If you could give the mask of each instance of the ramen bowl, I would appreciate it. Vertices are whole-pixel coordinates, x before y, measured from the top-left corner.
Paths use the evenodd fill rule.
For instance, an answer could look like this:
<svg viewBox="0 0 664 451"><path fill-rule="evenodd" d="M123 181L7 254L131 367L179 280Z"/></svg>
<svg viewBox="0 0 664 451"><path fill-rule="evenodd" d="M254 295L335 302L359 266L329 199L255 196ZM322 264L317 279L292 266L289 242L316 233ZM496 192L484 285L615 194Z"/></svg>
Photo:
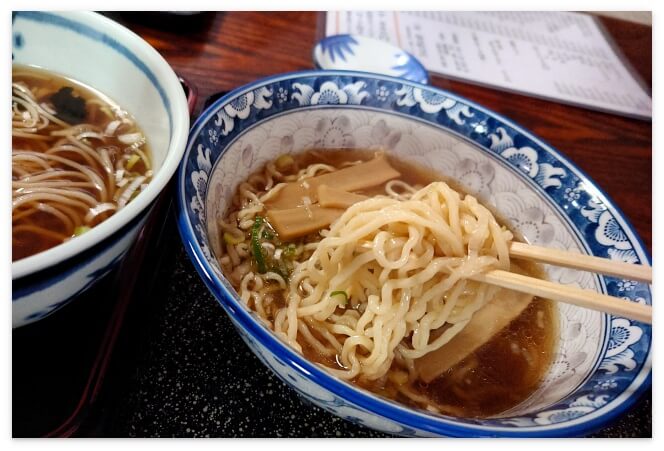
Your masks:
<svg viewBox="0 0 664 451"><path fill-rule="evenodd" d="M456 95L417 83L374 74L340 71L312 71L272 76L236 90L213 103L194 124L178 175L179 228L186 248L200 276L233 322L242 338L263 363L302 397L346 420L391 434L406 436L494 436L517 437L582 436L600 428L627 410L651 383L651 329L648 325L564 304L557 305L559 320L557 347L549 369L535 392L526 401L499 415L483 419L453 417L410 408L336 378L323 367L308 360L279 339L248 309L221 271L214 254L220 240L215 219L223 215L239 183L279 155L311 149L365 148L382 149L404 161L429 168L449 177L494 208L531 243L633 262L649 262L649 257L633 229L609 198L566 157L511 121ZM650 305L650 285L559 268L547 268L547 277L554 282L571 284Z"/></svg>
<svg viewBox="0 0 664 451"><path fill-rule="evenodd" d="M146 136L152 155L154 174L152 181L137 197L108 219L84 234L48 250L12 263L12 315L14 328L46 317L95 283L118 263L133 243L155 200L174 174L184 152L189 124L187 101L177 77L166 61L148 44L138 36L116 23L98 14L87 12L48 12L27 11L12 13L13 63L36 66L76 80L108 96L133 116Z"/></svg>

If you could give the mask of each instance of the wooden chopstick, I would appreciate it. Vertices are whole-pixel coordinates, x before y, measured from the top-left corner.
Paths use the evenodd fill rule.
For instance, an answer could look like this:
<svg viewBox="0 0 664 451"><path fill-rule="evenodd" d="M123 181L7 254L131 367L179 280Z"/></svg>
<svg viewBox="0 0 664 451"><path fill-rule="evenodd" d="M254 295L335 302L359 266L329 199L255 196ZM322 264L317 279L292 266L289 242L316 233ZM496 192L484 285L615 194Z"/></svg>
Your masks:
<svg viewBox="0 0 664 451"><path fill-rule="evenodd" d="M598 293L594 291L555 283L502 270L492 270L470 277L474 280L506 288L544 298L567 303L620 316L650 324L652 324L652 309L650 305L635 303Z"/></svg>
<svg viewBox="0 0 664 451"><path fill-rule="evenodd" d="M519 259L522 258L577 269L609 275L622 277L633 280L652 283L652 267L645 265L640 265L623 262L556 249L541 247L518 242L511 242L510 247L510 257Z"/></svg>

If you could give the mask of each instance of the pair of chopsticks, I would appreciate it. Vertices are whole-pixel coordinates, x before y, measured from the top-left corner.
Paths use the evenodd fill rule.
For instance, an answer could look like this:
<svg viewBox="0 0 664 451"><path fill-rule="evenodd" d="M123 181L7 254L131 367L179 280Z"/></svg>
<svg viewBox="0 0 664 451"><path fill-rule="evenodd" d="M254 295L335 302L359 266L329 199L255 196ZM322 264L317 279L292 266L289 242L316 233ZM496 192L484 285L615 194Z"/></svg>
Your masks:
<svg viewBox="0 0 664 451"><path fill-rule="evenodd" d="M563 285L502 270L493 270L472 277L473 280L494 285L544 298L567 303L624 317L652 325L652 309L650 305L636 303L598 293L592 290ZM652 270L650 266L633 264L559 250L547 248L516 242L512 242L510 246L510 258L525 259L603 274L622 277L632 280L652 283Z"/></svg>

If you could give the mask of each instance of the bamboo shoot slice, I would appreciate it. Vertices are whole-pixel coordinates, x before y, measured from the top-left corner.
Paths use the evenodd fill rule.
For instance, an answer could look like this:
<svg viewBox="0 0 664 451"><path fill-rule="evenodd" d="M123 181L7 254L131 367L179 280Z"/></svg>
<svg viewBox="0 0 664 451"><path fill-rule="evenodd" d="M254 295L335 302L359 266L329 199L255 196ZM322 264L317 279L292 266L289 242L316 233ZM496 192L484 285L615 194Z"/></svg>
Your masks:
<svg viewBox="0 0 664 451"><path fill-rule="evenodd" d="M343 214L344 209L330 208L324 208L317 205L312 205L307 208L303 207L299 207L288 209L276 209L268 210L267 215L270 224L278 234L281 240L286 241L315 232L327 226Z"/></svg>
<svg viewBox="0 0 664 451"><path fill-rule="evenodd" d="M501 289L496 294L493 299L475 313L467 325L447 343L438 349L427 354L415 360L415 368L421 380L427 383L432 381L471 354L506 327L523 312L533 299L532 295L520 293L505 289Z"/></svg>
<svg viewBox="0 0 664 451"><path fill-rule="evenodd" d="M400 176L399 172L390 165L385 156L381 155L369 161L297 182L288 183L271 199L265 202L267 209L289 209L304 205L304 199L308 198L314 205L318 200L318 187L322 185L334 186L337 190L348 191L356 191L379 185Z"/></svg>
<svg viewBox="0 0 664 451"><path fill-rule="evenodd" d="M368 199L368 197L363 195L353 193L331 187L327 185L319 185L317 192L319 206L327 208L340 208L345 209L358 202Z"/></svg>

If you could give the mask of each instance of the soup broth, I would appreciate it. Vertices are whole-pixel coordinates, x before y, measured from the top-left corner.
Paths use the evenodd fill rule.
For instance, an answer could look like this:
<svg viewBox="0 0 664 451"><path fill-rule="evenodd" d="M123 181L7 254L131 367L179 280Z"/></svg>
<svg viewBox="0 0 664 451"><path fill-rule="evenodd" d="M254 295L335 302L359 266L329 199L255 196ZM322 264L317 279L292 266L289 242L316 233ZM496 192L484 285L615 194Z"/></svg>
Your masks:
<svg viewBox="0 0 664 451"><path fill-rule="evenodd" d="M376 378L357 376L350 381L375 393L411 406L458 417L491 417L514 407L526 399L536 390L549 367L556 343L557 321L555 306L551 301L534 298L527 307L489 340L431 381L427 383L412 376L412 363L395 357L384 376ZM251 176L246 183L240 186L229 211L220 222L221 229L225 230L223 244L215 251L224 272L238 292L245 293L248 271L257 271L256 263L250 259L252 250L238 245L237 225L248 219L237 216L249 205L253 205L246 192L253 188L258 193L266 192L279 181L266 180L265 174L272 170L268 169ZM279 174L295 174L305 168L321 165L321 170L340 169L372 158L373 152L359 150L323 151L313 150L294 157L284 157ZM290 291L276 280L267 280L261 290L265 295L259 300L255 296L242 299L273 329L280 320ZM292 253L291 261L275 271L285 274L293 270L293 266L309 258L313 249L325 231L312 233L289 241L282 241L269 222L263 233L280 252L280 256L288 252ZM336 370L348 369L341 361L341 355L329 352L311 344L326 341L319 329L312 328L310 332L303 331L296 337L302 353L310 360ZM400 172L399 181L418 189L443 178L439 174L389 157L390 164ZM353 192L366 196L386 195L386 191L398 196L402 184L383 184ZM543 273L537 265L511 261L511 269L532 276L542 278ZM315 339L302 339L306 333L312 334ZM252 235L247 231L244 237L249 241ZM339 308L336 313L340 314L343 310Z"/></svg>
<svg viewBox="0 0 664 451"><path fill-rule="evenodd" d="M121 209L146 187L152 176L150 154L144 134L130 115L106 96L74 80L37 68L15 65L12 69L12 187L13 201L12 224L12 261L18 260L43 251L86 232Z"/></svg>

